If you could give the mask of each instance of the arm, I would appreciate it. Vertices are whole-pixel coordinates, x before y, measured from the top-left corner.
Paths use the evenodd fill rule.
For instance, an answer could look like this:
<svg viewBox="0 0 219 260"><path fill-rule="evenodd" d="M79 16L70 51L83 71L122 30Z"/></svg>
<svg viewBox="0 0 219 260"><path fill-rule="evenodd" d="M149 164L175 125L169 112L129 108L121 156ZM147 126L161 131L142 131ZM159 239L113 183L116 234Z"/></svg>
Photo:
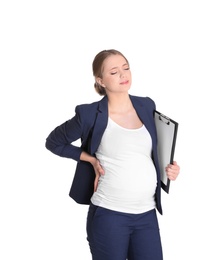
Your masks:
<svg viewBox="0 0 219 260"><path fill-rule="evenodd" d="M81 121L80 114L76 106L76 112L75 116L71 119L56 127L49 135L46 139L46 143L45 144L46 148L52 152L53 153L59 156L73 159L77 161L79 161L81 152L82 152L82 148L74 145L71 143L81 138L83 138L83 125Z"/></svg>
<svg viewBox="0 0 219 260"><path fill-rule="evenodd" d="M46 140L45 147L53 153L59 156L73 159L77 161L85 161L91 163L94 169L96 175L94 185L94 190L96 190L98 182L100 175L104 174L104 171L102 167L96 157L91 155L85 151L80 147L74 145L71 143L79 139L86 139L90 128L85 126L81 114L84 114L80 110L80 106L76 107L76 112L75 116L71 119L56 127L49 135Z"/></svg>

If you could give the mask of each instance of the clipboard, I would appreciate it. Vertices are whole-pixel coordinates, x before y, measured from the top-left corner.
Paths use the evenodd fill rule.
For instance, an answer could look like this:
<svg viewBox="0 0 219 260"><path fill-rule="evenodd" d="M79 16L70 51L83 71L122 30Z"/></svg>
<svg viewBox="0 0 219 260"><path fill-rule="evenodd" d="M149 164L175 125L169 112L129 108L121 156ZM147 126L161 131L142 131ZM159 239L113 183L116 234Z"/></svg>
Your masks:
<svg viewBox="0 0 219 260"><path fill-rule="evenodd" d="M178 128L179 124L175 121L156 110L154 116L157 133L158 143L157 147L158 159L160 168L161 178L161 186L163 190L167 193L169 193L170 185L170 180L169 180L166 175L165 168L170 162L172 165L173 161L176 143Z"/></svg>

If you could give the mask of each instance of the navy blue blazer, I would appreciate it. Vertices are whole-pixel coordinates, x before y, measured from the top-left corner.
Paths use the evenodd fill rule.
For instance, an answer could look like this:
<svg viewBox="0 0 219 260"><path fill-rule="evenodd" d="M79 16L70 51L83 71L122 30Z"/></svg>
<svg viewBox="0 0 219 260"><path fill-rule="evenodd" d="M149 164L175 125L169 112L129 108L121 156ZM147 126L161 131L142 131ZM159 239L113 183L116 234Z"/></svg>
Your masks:
<svg viewBox="0 0 219 260"><path fill-rule="evenodd" d="M46 148L53 153L62 157L70 158L76 160L77 164L73 180L69 194L70 197L80 204L90 204L90 199L94 190L94 185L95 173L93 167L90 163L84 161L80 161L80 155L83 150L94 156L97 150L104 132L106 128L108 120L108 99L106 95L99 101L97 101L90 104L84 104L76 106L74 117L54 129L49 135L46 140ZM155 196L156 208L162 215L161 198L161 192L160 171L157 153L157 136L154 118L155 104L153 100L148 97L139 97L130 95L130 98L135 109L140 119L150 133L152 140L152 158L156 169L157 177L157 186ZM74 145L74 141L79 139L81 140L81 147Z"/></svg>

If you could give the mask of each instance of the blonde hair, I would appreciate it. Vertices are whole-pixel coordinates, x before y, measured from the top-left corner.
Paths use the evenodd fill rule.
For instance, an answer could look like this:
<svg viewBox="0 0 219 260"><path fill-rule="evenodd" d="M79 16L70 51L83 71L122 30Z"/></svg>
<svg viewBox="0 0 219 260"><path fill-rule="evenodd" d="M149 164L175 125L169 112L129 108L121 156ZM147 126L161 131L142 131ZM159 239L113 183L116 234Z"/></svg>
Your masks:
<svg viewBox="0 0 219 260"><path fill-rule="evenodd" d="M105 60L107 58L112 55L121 55L126 61L129 65L129 63L125 56L120 52L114 49L110 49L108 50L104 50L98 53L95 57L92 64L93 74L93 75L96 79L97 77L102 78L102 73L103 63ZM105 88L100 85L99 83L95 82L94 85L94 87L97 93L102 96L105 96L106 94Z"/></svg>

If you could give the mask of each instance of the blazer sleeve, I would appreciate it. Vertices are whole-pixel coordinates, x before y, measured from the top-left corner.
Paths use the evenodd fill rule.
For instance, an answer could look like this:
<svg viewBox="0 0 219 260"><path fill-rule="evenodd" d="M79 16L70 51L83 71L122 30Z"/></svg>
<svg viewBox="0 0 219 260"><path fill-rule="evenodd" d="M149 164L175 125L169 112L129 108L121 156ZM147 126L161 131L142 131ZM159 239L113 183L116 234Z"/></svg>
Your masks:
<svg viewBox="0 0 219 260"><path fill-rule="evenodd" d="M81 118L80 106L75 107L75 116L69 120L58 126L52 131L46 139L46 143L45 144L46 148L52 152L53 153L59 156L73 159L77 161L79 161L82 150L82 147L79 147L71 143L79 139L83 139L83 134L84 130L83 129L84 127Z"/></svg>

